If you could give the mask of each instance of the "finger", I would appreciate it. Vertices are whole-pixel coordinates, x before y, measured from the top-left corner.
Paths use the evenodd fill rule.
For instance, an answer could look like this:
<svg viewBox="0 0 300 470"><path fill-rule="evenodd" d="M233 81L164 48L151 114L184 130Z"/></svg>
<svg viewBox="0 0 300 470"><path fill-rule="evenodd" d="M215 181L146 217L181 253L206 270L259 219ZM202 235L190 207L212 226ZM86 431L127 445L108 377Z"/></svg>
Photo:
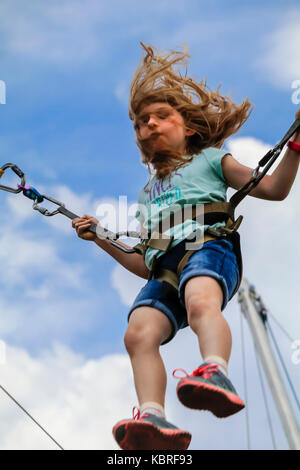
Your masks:
<svg viewBox="0 0 300 470"><path fill-rule="evenodd" d="M74 228L76 225L81 219L79 218L74 218L72 221L72 227Z"/></svg>
<svg viewBox="0 0 300 470"><path fill-rule="evenodd" d="M82 233L86 231L89 227L90 229L90 225L92 224L81 224L81 225L77 227L77 229L78 233Z"/></svg>
<svg viewBox="0 0 300 470"><path fill-rule="evenodd" d="M81 220L74 225L79 226L87 224L91 224L93 222L85 220Z"/></svg>

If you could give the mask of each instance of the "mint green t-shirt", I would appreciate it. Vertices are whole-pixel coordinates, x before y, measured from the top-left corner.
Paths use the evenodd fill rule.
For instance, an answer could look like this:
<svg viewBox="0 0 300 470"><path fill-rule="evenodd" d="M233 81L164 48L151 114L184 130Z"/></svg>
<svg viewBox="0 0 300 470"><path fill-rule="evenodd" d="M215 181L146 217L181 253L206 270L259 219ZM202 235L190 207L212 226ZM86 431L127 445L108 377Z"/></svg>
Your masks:
<svg viewBox="0 0 300 470"><path fill-rule="evenodd" d="M155 176L151 179L147 186L140 191L138 199L138 209L135 216L138 220L148 232L155 227L159 223L159 219L164 220L174 209L186 207L188 205L202 204L214 202L222 202L226 201L226 195L228 187L222 171L221 160L229 152L216 148L211 147L204 150L199 154L195 156L191 162L178 169L162 180L158 180ZM187 220L174 226L163 232L174 237L169 249L174 247L193 232L200 229L203 233L209 227L215 229L226 225L225 222L219 222L212 225L201 225L198 221L192 220ZM146 252L145 261L148 268L150 269L153 258L161 256L166 252L149 247Z"/></svg>

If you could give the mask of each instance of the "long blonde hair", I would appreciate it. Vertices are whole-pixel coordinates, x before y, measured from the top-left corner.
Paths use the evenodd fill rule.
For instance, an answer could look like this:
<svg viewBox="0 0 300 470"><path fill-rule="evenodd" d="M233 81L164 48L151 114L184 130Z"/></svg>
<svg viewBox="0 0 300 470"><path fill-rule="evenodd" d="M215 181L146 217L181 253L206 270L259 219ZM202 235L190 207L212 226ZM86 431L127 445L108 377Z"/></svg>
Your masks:
<svg viewBox="0 0 300 470"><path fill-rule="evenodd" d="M177 168L192 160L194 156L206 148L211 147L221 148L226 138L238 131L248 118L254 107L250 102L248 98L239 105L234 104L229 96L224 96L219 93L220 84L216 91L210 90L206 83L206 79L202 79L200 83L195 82L192 78L187 77L187 66L188 50L186 45L184 52L171 51L165 55L151 46L146 46L142 43L145 53L140 62L133 77L130 88L129 116L135 125L139 114L143 106L155 102L166 102L179 112L183 118L186 128L194 130L195 134L187 137L185 156L181 155L170 148L162 148L159 152L155 151L140 140L137 133L137 144L141 150L142 162L148 166L150 176L150 162L156 171L156 177L160 179L164 178ZM180 73L183 66L185 67L185 74Z"/></svg>

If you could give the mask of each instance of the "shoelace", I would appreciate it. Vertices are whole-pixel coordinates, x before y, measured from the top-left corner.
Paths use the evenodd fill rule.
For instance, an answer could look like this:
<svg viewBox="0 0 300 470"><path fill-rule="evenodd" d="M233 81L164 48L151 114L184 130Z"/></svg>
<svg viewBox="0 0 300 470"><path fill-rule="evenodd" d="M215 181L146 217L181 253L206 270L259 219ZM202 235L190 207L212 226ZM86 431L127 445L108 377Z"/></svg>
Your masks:
<svg viewBox="0 0 300 470"><path fill-rule="evenodd" d="M144 413L141 415L140 409L138 407L134 406L132 412L134 421L135 420L139 420L143 418L144 417L150 416L146 413Z"/></svg>
<svg viewBox="0 0 300 470"><path fill-rule="evenodd" d="M179 379L186 378L184 377L198 376L202 377L205 379L209 379L213 374L218 372L218 364L206 364L204 365L199 367L192 372L192 374L188 374L184 369L175 369L172 374L174 378ZM183 377L175 375L177 371L181 371L185 374Z"/></svg>

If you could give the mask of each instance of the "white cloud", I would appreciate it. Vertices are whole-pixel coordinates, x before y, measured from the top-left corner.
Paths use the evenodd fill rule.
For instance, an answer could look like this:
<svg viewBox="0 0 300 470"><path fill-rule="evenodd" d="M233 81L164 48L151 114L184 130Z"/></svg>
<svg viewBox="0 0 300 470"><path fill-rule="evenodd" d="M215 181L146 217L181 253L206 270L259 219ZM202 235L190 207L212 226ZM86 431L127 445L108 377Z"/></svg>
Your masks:
<svg viewBox="0 0 300 470"><path fill-rule="evenodd" d="M32 209L32 203L30 203L28 199L23 198L19 196L20 197L7 197L6 202L8 206L12 213L15 217L14 221L11 223L19 224L30 218L33 218L34 214L33 210Z"/></svg>
<svg viewBox="0 0 300 470"><path fill-rule="evenodd" d="M111 432L114 423L125 417L124 412L129 414L135 399L132 384L132 375L128 358L122 354L106 356L93 360L87 360L60 344L55 344L53 350L47 350L38 358L34 358L22 349L6 346L6 363L1 366L1 385L8 390L66 450L77 449L118 449ZM0 449L57 449L54 443L0 390L1 398Z"/></svg>
<svg viewBox="0 0 300 470"><path fill-rule="evenodd" d="M85 214L93 216L95 215L96 209L98 202L92 200L92 195L89 193L86 194L76 193L65 185L61 185L57 186L54 186L46 190L40 187L42 194L46 194L65 205L66 209L78 216L81 217ZM43 217L44 221L65 235L74 236L75 231L72 227L71 219L61 214L50 217ZM39 205L42 207L46 207L50 212L55 211L58 207L58 205L44 199L44 202Z"/></svg>
<svg viewBox="0 0 300 470"><path fill-rule="evenodd" d="M88 261L75 259L67 260L63 253L67 248L64 238L57 237L55 231L50 236L43 231L42 220L47 219L40 216L40 223L33 226L31 214L32 210L29 200L30 214L26 209L21 200L13 196L7 198L8 206L2 205L3 213L2 224L3 230L0 237L0 260L1 264L0 283L2 293L1 300L1 333L3 337L13 335L16 343L28 341L32 344L49 342L49 329L52 335L61 338L65 335L66 341L77 331L83 331L89 328L97 316L101 323L101 303L96 293L91 291L92 278L87 275L90 266ZM23 214L29 215L30 229L26 229L25 224L29 222ZM18 199L24 212L20 211L16 202L10 203ZM89 313L82 325L82 318L83 312ZM69 221L69 230L72 234L71 221ZM64 196L69 192L64 187Z"/></svg>
<svg viewBox="0 0 300 470"><path fill-rule="evenodd" d="M227 141L226 146L234 158L244 165L254 169L257 167L259 161L272 147L272 145L269 145L255 138L251 137L239 137L235 138L232 138ZM280 157L268 172L268 174L271 174L279 163Z"/></svg>
<svg viewBox="0 0 300 470"><path fill-rule="evenodd" d="M0 279L3 286L17 286L20 282L24 287L32 284L29 276L36 276L50 277L49 274L55 274L56 283L63 282L65 286L71 286L78 289L83 285L84 281L82 276L83 272L82 268L74 265L72 266L62 261L59 257L55 245L52 241L44 239L42 244L40 240L35 240L32 236L28 236L25 231L22 233L14 233L7 230L0 238L0 257L1 265L6 268L1 270Z"/></svg>
<svg viewBox="0 0 300 470"><path fill-rule="evenodd" d="M56 335L61 339L64 335L71 340L78 331L87 331L93 323L101 324L103 301L91 287L93 283L94 263L90 257L86 242L76 239L77 235L71 225L71 220L59 214L51 218L45 217L32 210L30 201L22 196L9 195L4 202L2 223L4 228L0 237L0 259L1 263L0 282L4 294L1 299L2 323L2 336L7 337L13 334L18 345L23 341L42 344L44 338L49 345L49 329L52 337ZM118 201L114 198L92 199L90 194L76 194L66 186L55 186L51 188L38 188L43 195L45 191L66 204L67 208L80 215L86 213L94 215L101 204L109 204L120 219L121 226L127 215L127 208L124 200ZM129 305L128 295L134 296L138 291L140 284L134 286L140 279L124 270L124 278L130 277L135 278L134 282L128 279L128 288L120 293L121 302ZM71 235L76 246L76 253L80 259L73 257L67 261L65 254L69 249ZM90 253L98 256L106 256L103 250L90 243ZM53 210L57 207L45 200L41 205ZM52 232L45 233L45 225L52 225ZM110 213L109 226L117 221ZM122 279L116 280L112 274L112 285L117 281L122 286ZM82 325L83 312L89 313ZM131 212L131 204L128 204L128 211ZM68 235L68 245L65 238L63 235ZM137 240L129 239L136 244ZM37 334L40 339L36 342Z"/></svg>
<svg viewBox="0 0 300 470"><path fill-rule="evenodd" d="M111 282L112 286L118 293L122 302L123 303L128 306L131 306L134 300L138 293L146 283L148 281L141 278L131 273L120 265L117 265L113 270L111 276Z"/></svg>
<svg viewBox="0 0 300 470"><path fill-rule="evenodd" d="M253 65L263 71L271 83L281 88L291 90L292 82L300 79L300 52L299 48L300 38L300 12L299 8L294 8L286 13L282 18L280 26L275 30L266 36L263 43L263 51L261 55Z"/></svg>
<svg viewBox="0 0 300 470"><path fill-rule="evenodd" d="M123 354L108 355L89 360L58 342L51 348L43 351L35 358L23 349L6 345L6 361L1 366L1 383L65 449L118 449L111 432L113 426L119 420L132 417L131 411L134 405L138 405L133 383L133 378L129 358ZM166 403L167 419L179 427L190 431L193 436L190 449L246 449L245 411L224 420L217 419L210 412L201 412L185 408L178 401L176 394L177 381L172 376L172 371L176 368L185 368L188 373L195 369L201 362L196 336L188 328L179 333L173 341L160 350L165 363L168 380ZM16 449L57 449L54 443L0 390L1 399L0 446L1 450ZM252 378L248 381L248 405L252 418L250 423L252 448L263 449L272 448L269 435L266 431L267 419L253 353L253 347L246 329L245 334L246 339L247 375ZM234 337L233 352L229 369L230 377L241 397L246 398L243 388L240 333L238 317L235 307L226 316L232 328ZM278 447L285 449L287 444L281 430L276 412L269 396L269 401Z"/></svg>

